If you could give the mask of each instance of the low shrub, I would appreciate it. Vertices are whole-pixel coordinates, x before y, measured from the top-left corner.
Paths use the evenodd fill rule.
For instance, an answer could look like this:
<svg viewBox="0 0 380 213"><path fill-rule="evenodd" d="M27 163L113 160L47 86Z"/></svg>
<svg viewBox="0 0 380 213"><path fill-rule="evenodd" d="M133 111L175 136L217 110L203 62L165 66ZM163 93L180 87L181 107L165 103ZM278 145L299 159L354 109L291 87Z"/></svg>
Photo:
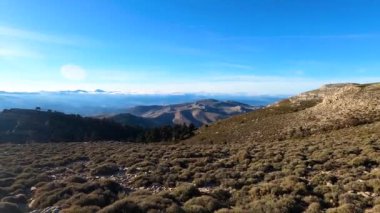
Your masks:
<svg viewBox="0 0 380 213"><path fill-rule="evenodd" d="M356 167L361 166L370 167L372 165L376 165L376 162L375 162L369 158L364 156L358 156L360 157L355 157L351 162L350 161L351 165Z"/></svg>
<svg viewBox="0 0 380 213"><path fill-rule="evenodd" d="M85 179L85 178L77 176L74 176L70 177L66 180L67 182L76 183L84 183L88 181Z"/></svg>
<svg viewBox="0 0 380 213"><path fill-rule="evenodd" d="M15 181L15 179L13 178L2 178L4 179L0 179L0 187L8 187L12 185Z"/></svg>
<svg viewBox="0 0 380 213"><path fill-rule="evenodd" d="M174 189L173 194L179 201L184 202L192 198L200 195L200 192L194 185L190 184L182 184Z"/></svg>
<svg viewBox="0 0 380 213"><path fill-rule="evenodd" d="M4 202L0 202L0 212L5 213L21 213L23 212L16 204L12 203Z"/></svg>
<svg viewBox="0 0 380 213"><path fill-rule="evenodd" d="M352 204L345 204L336 208L333 208L327 209L326 213L352 213L361 212L363 211L358 209Z"/></svg>
<svg viewBox="0 0 380 213"><path fill-rule="evenodd" d="M139 208L140 207L133 202L127 199L123 199L115 202L110 205L107 206L100 210L99 213L120 213L129 212L140 213L144 212Z"/></svg>
<svg viewBox="0 0 380 213"><path fill-rule="evenodd" d="M1 199L1 202L5 202L17 204L27 204L27 199L25 195L23 194L17 194L19 195L12 196L8 196Z"/></svg>
<svg viewBox="0 0 380 213"><path fill-rule="evenodd" d="M270 196L259 200L256 200L249 204L249 207L250 211L257 213L269 213L267 212L275 213L296 212L301 212L302 207L301 209L298 205L297 207L297 202L294 197L286 196L282 198L278 199L277 199Z"/></svg>
<svg viewBox="0 0 380 213"><path fill-rule="evenodd" d="M91 173L92 175L103 176L112 175L118 172L119 171L119 167L115 164L104 164L92 170Z"/></svg>
<svg viewBox="0 0 380 213"><path fill-rule="evenodd" d="M211 196L220 201L224 201L226 204L227 202L231 197L232 196L230 192L229 191L224 189L219 188L217 189L216 189L211 192Z"/></svg>
<svg viewBox="0 0 380 213"><path fill-rule="evenodd" d="M320 213L321 211L321 205L319 203L315 202L314 202L312 203L311 203L305 211L305 213Z"/></svg>
<svg viewBox="0 0 380 213"><path fill-rule="evenodd" d="M69 207L71 208L65 209L59 212L66 213L95 213L99 211L100 209L100 207L98 206L80 206L73 205L73 206Z"/></svg>
<svg viewBox="0 0 380 213"><path fill-rule="evenodd" d="M193 198L184 203L184 207L186 210L190 209L195 206L200 206L205 209L208 211L206 212L213 212L223 207L224 207L219 201L212 197L210 196L204 195L202 196Z"/></svg>

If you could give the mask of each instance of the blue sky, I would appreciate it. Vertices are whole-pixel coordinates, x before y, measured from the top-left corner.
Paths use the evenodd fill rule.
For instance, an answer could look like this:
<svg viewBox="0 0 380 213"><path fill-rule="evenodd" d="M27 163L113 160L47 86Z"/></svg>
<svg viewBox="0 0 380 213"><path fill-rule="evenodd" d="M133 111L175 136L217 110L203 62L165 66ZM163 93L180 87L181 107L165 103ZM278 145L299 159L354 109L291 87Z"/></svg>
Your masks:
<svg viewBox="0 0 380 213"><path fill-rule="evenodd" d="M317 87L324 83L341 82L369 82L380 81L380 2L373 0L322 0L318 1L300 0L240 0L96 0L88 1L66 0L0 0L0 90L10 91L69 90L80 89L91 90L100 89L133 93L218 93L260 95L293 94Z"/></svg>

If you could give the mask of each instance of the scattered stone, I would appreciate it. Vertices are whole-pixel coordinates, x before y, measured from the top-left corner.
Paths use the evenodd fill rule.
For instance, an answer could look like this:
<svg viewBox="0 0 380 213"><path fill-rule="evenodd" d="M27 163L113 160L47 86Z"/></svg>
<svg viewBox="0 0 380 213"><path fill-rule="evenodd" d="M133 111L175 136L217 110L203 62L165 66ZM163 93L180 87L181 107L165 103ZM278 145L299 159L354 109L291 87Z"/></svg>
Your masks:
<svg viewBox="0 0 380 213"><path fill-rule="evenodd" d="M35 210L29 213L59 213L61 209L59 208L61 207L53 206L52 207L48 207L44 209L36 210Z"/></svg>
<svg viewBox="0 0 380 213"><path fill-rule="evenodd" d="M35 199L32 199L30 203L28 205L29 208L33 208L35 201Z"/></svg>

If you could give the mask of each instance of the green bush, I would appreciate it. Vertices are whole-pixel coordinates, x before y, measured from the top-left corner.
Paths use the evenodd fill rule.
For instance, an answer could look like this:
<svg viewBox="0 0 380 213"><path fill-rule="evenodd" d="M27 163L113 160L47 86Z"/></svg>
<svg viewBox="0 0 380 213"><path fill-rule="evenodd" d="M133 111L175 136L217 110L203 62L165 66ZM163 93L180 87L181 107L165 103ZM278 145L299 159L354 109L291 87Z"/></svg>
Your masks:
<svg viewBox="0 0 380 213"><path fill-rule="evenodd" d="M27 200L26 196L23 194L17 194L19 195L12 196L8 196L1 199L1 202L5 202L17 204L27 204L28 201Z"/></svg>
<svg viewBox="0 0 380 213"><path fill-rule="evenodd" d="M0 212L5 213L22 213L22 212L18 206L16 204L12 203L4 202L0 202Z"/></svg>
<svg viewBox="0 0 380 213"><path fill-rule="evenodd" d="M84 206L84 207L73 205L74 206L69 207L71 208L65 209L59 212L66 213L95 213L99 211L100 209L100 207L98 206Z"/></svg>
<svg viewBox="0 0 380 213"><path fill-rule="evenodd" d="M353 160L352 158L351 165L352 165L356 167L360 166L364 166L367 167L372 165L376 165L376 162L375 162L367 157L361 156L357 157L356 156Z"/></svg>
<svg viewBox="0 0 380 213"><path fill-rule="evenodd" d="M223 207L223 206L219 201L212 197L210 196L204 195L202 196L193 198L187 201L186 202L184 205L185 209L191 209L192 206L201 206L206 209L207 209L208 212L213 212Z"/></svg>
<svg viewBox="0 0 380 213"><path fill-rule="evenodd" d="M67 182L76 183L84 183L88 181L85 179L85 178L77 176L71 176L73 177L69 177L67 180Z"/></svg>
<svg viewBox="0 0 380 213"><path fill-rule="evenodd" d="M185 212L190 213L210 213L210 211L206 208L202 206L198 205L188 205L184 207L185 211Z"/></svg>
<svg viewBox="0 0 380 213"><path fill-rule="evenodd" d="M102 192L105 194L93 193L89 194L85 194L74 201L74 205L77 205L82 207L85 206L98 206L103 207L107 205L108 204L107 201L109 198L107 197L107 193Z"/></svg>
<svg viewBox="0 0 380 213"><path fill-rule="evenodd" d="M112 175L118 172L119 171L119 167L115 164L104 164L92 170L91 173L93 175L104 176L108 175Z"/></svg>
<svg viewBox="0 0 380 213"><path fill-rule="evenodd" d="M185 213L185 212L180 206L176 204L173 204L167 208L166 209L165 211L168 213Z"/></svg>
<svg viewBox="0 0 380 213"><path fill-rule="evenodd" d="M193 185L191 184L182 184L174 189L173 194L178 200L184 202L196 196L199 196L200 194L199 190Z"/></svg>
<svg viewBox="0 0 380 213"><path fill-rule="evenodd" d="M131 212L138 213L143 212L139 207L138 205L137 205L133 202L127 199L123 199L115 202L110 205L107 206L100 210L99 213L120 213Z"/></svg>
<svg viewBox="0 0 380 213"><path fill-rule="evenodd" d="M299 212L301 208L298 206L296 200L292 197L288 197L288 196L278 199L276 199L270 196L269 196L260 200L256 200L250 203L249 206L250 211L257 213L269 213L267 212L276 213Z"/></svg>
<svg viewBox="0 0 380 213"><path fill-rule="evenodd" d="M4 179L0 179L0 187L8 187L12 185L15 181L15 179L13 178L2 178Z"/></svg>
<svg viewBox="0 0 380 213"><path fill-rule="evenodd" d="M358 209L352 204L345 204L336 208L333 208L327 209L326 213L357 213L362 212L362 211Z"/></svg>
<svg viewBox="0 0 380 213"><path fill-rule="evenodd" d="M321 207L319 203L314 202L312 203L311 203L305 211L305 213L321 213L322 211L321 212Z"/></svg>
<svg viewBox="0 0 380 213"><path fill-rule="evenodd" d="M231 193L227 190L219 188L216 189L211 192L211 195L216 199L220 201L225 201L223 202L228 203L228 201L231 197Z"/></svg>

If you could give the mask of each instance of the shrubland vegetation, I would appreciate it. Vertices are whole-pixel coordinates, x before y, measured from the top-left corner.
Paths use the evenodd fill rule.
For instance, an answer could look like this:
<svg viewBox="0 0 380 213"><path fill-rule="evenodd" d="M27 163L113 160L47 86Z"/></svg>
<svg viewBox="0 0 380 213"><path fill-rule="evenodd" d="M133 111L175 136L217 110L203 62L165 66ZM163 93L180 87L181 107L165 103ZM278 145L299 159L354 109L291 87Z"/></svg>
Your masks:
<svg viewBox="0 0 380 213"><path fill-rule="evenodd" d="M2 200L0 206L15 205L22 211L29 205L31 209L42 209L54 207L61 209L65 212L126 212L130 211L137 212L159 211L172 212L303 212L361 212L379 209L380 201L380 141L376 133L380 132L380 122L354 128L343 129L325 134L318 134L302 139L291 139L269 143L217 144L192 144L184 142L178 144L162 143L138 144L114 142L92 143L0 145L2 166L0 172L0 196ZM15 196L22 197L18 201Z"/></svg>
<svg viewBox="0 0 380 213"><path fill-rule="evenodd" d="M369 110L362 106L362 111L354 112L349 104L343 109L352 109L338 115L321 111L331 106L323 99L296 101L292 100L284 101L274 106L229 119L210 126L201 128L194 137L184 141L175 143L133 143L111 142L84 143L10 144L0 144L0 212L9 209L22 211L35 210L60 210L64 212L257 212L292 213L302 212L313 213L319 212L336 213L377 213L380 209L380 124L376 108ZM349 122L353 115L363 122ZM359 88L359 92L369 89L379 91L368 86ZM365 99L357 99L353 104L359 104ZM319 115L331 115L323 120ZM377 101L373 92L372 100ZM314 121L320 126L312 126ZM374 106L366 103L366 107Z"/></svg>

